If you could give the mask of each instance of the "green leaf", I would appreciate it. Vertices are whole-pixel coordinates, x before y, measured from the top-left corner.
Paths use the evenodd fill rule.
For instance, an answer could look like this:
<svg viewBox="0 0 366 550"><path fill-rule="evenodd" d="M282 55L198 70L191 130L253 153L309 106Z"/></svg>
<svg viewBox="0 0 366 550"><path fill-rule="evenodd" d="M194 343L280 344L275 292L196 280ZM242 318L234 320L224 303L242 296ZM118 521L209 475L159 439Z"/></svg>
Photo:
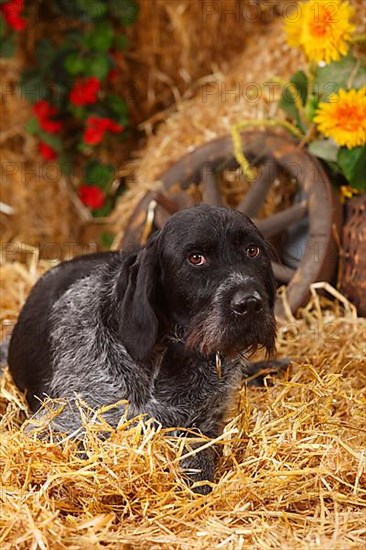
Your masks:
<svg viewBox="0 0 366 550"><path fill-rule="evenodd" d="M20 90L21 96L31 103L38 101L45 98L48 94L48 90L47 86L43 80L41 75L33 71L22 73L20 85Z"/></svg>
<svg viewBox="0 0 366 550"><path fill-rule="evenodd" d="M95 20L99 19L106 13L107 7L102 1L98 0L77 0L75 2L89 20Z"/></svg>
<svg viewBox="0 0 366 550"><path fill-rule="evenodd" d="M308 151L313 155L323 160L331 162L337 162L337 158L339 147L333 140L329 139L324 139L322 140L316 140L310 143L308 147Z"/></svg>
<svg viewBox="0 0 366 550"><path fill-rule="evenodd" d="M92 160L85 165L84 170L84 179L87 184L92 185L96 185L102 189L105 190L112 181L113 180L115 168L111 165L101 163L96 160Z"/></svg>
<svg viewBox="0 0 366 550"><path fill-rule="evenodd" d="M331 183L335 188L337 185L337 183L340 176L343 177L341 173L340 169L337 163L338 162L326 161L327 165L331 172Z"/></svg>
<svg viewBox="0 0 366 550"><path fill-rule="evenodd" d="M350 185L356 189L365 190L366 188L366 146L360 146L352 149L348 149L345 147L340 147L338 155L338 164Z"/></svg>
<svg viewBox="0 0 366 550"><path fill-rule="evenodd" d="M75 167L70 157L67 153L63 152L59 155L58 160L58 162L61 170L65 177L70 178L73 176Z"/></svg>
<svg viewBox="0 0 366 550"><path fill-rule="evenodd" d="M82 141L80 141L77 145L77 151L84 154L90 154L92 151L92 147Z"/></svg>
<svg viewBox="0 0 366 550"><path fill-rule="evenodd" d="M299 92L301 100L303 105L305 105L307 99L308 87L308 79L306 74L301 70L300 70L295 73L291 77L290 81L295 87L298 92Z"/></svg>
<svg viewBox="0 0 366 550"><path fill-rule="evenodd" d="M85 43L89 48L94 49L101 52L107 52L111 47L113 42L114 34L113 26L107 21L101 21L95 25L94 30L88 34L85 38Z"/></svg>
<svg viewBox="0 0 366 550"><path fill-rule="evenodd" d="M103 80L107 75L111 66L111 65L105 54L100 53L96 53L87 63L85 70L85 76L96 76L99 80Z"/></svg>
<svg viewBox="0 0 366 550"><path fill-rule="evenodd" d="M135 22L138 16L139 10L139 6L135 0L108 0L108 7L112 17L118 18L122 24L126 26L131 25Z"/></svg>
<svg viewBox="0 0 366 550"><path fill-rule="evenodd" d="M111 198L107 197L103 206L99 209L92 210L92 215L95 217L103 217L108 215L111 211L113 207L113 202Z"/></svg>
<svg viewBox="0 0 366 550"><path fill-rule="evenodd" d="M35 56L37 61L37 65L39 69L42 73L47 73L48 71L55 61L56 51L50 41L46 39L41 39L36 43L35 52Z"/></svg>
<svg viewBox="0 0 366 550"><path fill-rule="evenodd" d="M32 117L26 122L25 127L26 131L32 135L35 135L39 133L40 132L40 128L38 120L36 117Z"/></svg>
<svg viewBox="0 0 366 550"><path fill-rule="evenodd" d="M9 36L1 39L0 42L0 57L9 58L13 56L15 52L16 47L16 43L13 34Z"/></svg>
<svg viewBox="0 0 366 550"><path fill-rule="evenodd" d="M71 75L75 75L80 74L85 70L86 64L86 60L77 52L73 52L66 57L64 61L64 67L67 72Z"/></svg>
<svg viewBox="0 0 366 550"><path fill-rule="evenodd" d="M128 122L128 109L126 103L122 99L117 96L111 94L107 94L105 102L106 104L113 112L113 113L117 115L119 124L126 125Z"/></svg>
<svg viewBox="0 0 366 550"><path fill-rule="evenodd" d="M58 153L62 151L63 149L63 144L60 138L54 134L50 134L41 130L40 129L39 135L40 139L48 145Z"/></svg>
<svg viewBox="0 0 366 550"><path fill-rule="evenodd" d="M304 131L305 129L300 113L296 105L294 97L288 86L283 91L279 102L279 106L295 123L300 129ZM305 104L307 97L308 80L307 77L303 71L298 71L291 77L290 81L294 86L300 97L302 105L306 105Z"/></svg>
<svg viewBox="0 0 366 550"><path fill-rule="evenodd" d="M358 89L366 85L366 69L354 56L348 55L335 62L330 63L322 67L317 68L313 85L314 89L314 94L323 101L327 101L332 93L336 93L340 88L345 89L353 88Z"/></svg>
<svg viewBox="0 0 366 550"><path fill-rule="evenodd" d="M308 97L304 109L304 114L307 121L311 123L313 120L316 114L317 109L319 104L318 96L314 96L311 92Z"/></svg>
<svg viewBox="0 0 366 550"><path fill-rule="evenodd" d="M102 244L103 249L110 250L115 238L115 235L111 233L107 232L103 232L100 236L101 246Z"/></svg>
<svg viewBox="0 0 366 550"><path fill-rule="evenodd" d="M86 117L86 109L82 106L77 106L70 104L69 109L69 110L76 119L80 120L84 120Z"/></svg>
<svg viewBox="0 0 366 550"><path fill-rule="evenodd" d="M114 45L117 50L121 50L122 51L126 49L128 45L128 39L126 35L122 34L116 34L114 40Z"/></svg>

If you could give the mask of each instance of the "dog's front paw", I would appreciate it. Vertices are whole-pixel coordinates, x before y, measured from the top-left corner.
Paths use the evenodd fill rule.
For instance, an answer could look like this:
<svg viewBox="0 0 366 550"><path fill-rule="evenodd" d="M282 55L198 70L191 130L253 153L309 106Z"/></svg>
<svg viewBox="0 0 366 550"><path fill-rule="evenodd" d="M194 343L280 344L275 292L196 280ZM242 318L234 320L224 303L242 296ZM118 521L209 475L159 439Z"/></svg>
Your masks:
<svg viewBox="0 0 366 550"><path fill-rule="evenodd" d="M212 448L208 448L182 460L181 465L186 483L191 487L192 491L198 494L205 495L209 494L213 488L212 484L214 477L216 457L217 457L215 450Z"/></svg>

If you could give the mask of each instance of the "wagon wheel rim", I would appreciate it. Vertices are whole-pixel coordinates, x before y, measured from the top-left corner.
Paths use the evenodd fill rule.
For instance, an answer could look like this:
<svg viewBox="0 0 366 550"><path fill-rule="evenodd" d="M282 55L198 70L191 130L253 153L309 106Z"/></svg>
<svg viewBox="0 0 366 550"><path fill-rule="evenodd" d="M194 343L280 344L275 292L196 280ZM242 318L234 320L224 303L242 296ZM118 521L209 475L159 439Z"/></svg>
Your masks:
<svg viewBox="0 0 366 550"><path fill-rule="evenodd" d="M245 154L256 163L266 160L249 190L238 205L237 209L252 218L263 235L267 238L307 216L309 220L309 232L306 246L298 267L294 269L274 261L272 265L277 281L281 284L286 284L286 299L287 305L292 313L305 303L309 296L309 287L312 282L323 280L330 280L336 269L338 254L335 238L339 232L341 221L341 206L332 189L328 178L319 161L299 147L298 143L282 133L254 131L241 133L242 148ZM215 170L219 164L228 164L234 160L233 145L230 135L204 144L182 158L162 174L159 180L162 184L162 191L147 193L135 210L130 219L122 244L124 248L144 240L143 230L146 226L146 213L149 207L154 206L154 223L157 228L162 227L168 218L180 209L195 204L182 194L180 204L166 196L177 184L185 191L189 184L203 182L202 202L219 206L222 202L215 175ZM256 219L258 212L265 200L266 196L280 169L296 180L304 193L305 197L297 203L266 218ZM278 298L276 302L276 315L281 318L286 318L283 300Z"/></svg>

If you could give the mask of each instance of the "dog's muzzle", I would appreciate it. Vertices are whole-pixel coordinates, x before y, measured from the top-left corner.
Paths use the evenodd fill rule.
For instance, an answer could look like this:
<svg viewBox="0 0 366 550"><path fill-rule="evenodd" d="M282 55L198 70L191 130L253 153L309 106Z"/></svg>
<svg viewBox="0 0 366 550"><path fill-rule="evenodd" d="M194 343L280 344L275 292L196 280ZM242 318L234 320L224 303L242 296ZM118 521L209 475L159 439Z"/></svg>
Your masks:
<svg viewBox="0 0 366 550"><path fill-rule="evenodd" d="M234 295L231 301L230 305L231 309L236 315L243 316L254 316L260 312L263 308L263 299L259 292L255 290L238 290Z"/></svg>
<svg viewBox="0 0 366 550"><path fill-rule="evenodd" d="M234 273L225 280L217 289L211 304L209 308L195 316L187 330L186 344L191 349L197 349L202 353L207 355L218 350L226 356L233 355L240 350L254 350L259 347L265 347L270 355L274 347L275 335L275 319L264 286L257 281L245 275Z"/></svg>

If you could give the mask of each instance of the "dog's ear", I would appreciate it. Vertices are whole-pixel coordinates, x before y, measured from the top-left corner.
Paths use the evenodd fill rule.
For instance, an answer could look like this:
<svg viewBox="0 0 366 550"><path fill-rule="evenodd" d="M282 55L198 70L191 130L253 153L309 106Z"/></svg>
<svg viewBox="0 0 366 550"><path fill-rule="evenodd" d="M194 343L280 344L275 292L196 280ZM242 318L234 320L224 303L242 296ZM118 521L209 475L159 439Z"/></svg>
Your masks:
<svg viewBox="0 0 366 550"><path fill-rule="evenodd" d="M121 301L120 334L122 342L131 356L136 360L142 360L148 357L155 345L158 334L158 320L155 311L157 281L159 276L159 265L157 247L158 234L154 234L149 240L145 248L138 252L134 263L127 268L127 273L121 274L125 284L121 284L119 293Z"/></svg>

